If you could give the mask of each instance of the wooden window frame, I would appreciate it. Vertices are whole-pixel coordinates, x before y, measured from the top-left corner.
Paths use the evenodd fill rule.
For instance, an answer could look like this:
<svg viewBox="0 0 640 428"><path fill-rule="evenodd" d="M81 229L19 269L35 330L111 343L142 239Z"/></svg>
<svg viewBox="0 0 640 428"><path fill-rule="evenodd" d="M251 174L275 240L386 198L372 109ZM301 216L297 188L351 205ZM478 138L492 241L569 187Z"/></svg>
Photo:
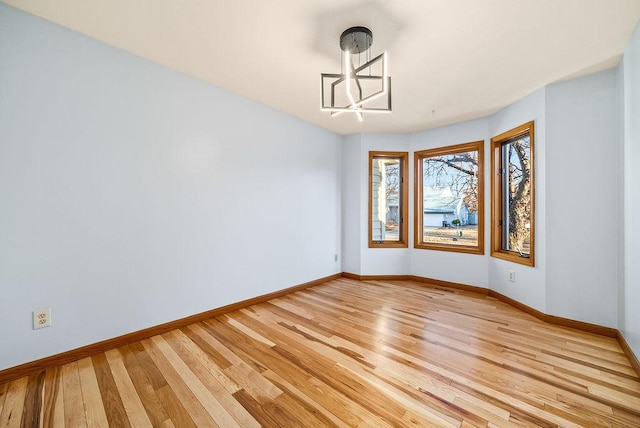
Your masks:
<svg viewBox="0 0 640 428"><path fill-rule="evenodd" d="M414 152L414 244L414 248L421 249L455 252L484 255L484 214L484 141L478 141ZM437 243L428 243L423 241L423 222L424 218L423 195L423 159L429 157L433 157L467 152L478 151L478 242L477 246L468 246Z"/></svg>
<svg viewBox="0 0 640 428"><path fill-rule="evenodd" d="M512 262L532 267L535 265L535 156L534 121L531 121L496 136L491 139L491 225L492 229L491 238L491 256ZM524 257L517 252L503 249L503 229L502 225L503 207L503 195L501 171L502 146L510 141L529 133L530 143L530 174L531 188L530 193L531 197L530 220L530 251L528 257Z"/></svg>
<svg viewBox="0 0 640 428"><path fill-rule="evenodd" d="M408 152L369 151L368 199L368 238L369 248L408 248L408 180ZM399 241L373 241L373 222L372 213L373 207L372 188L373 170L372 163L374 158L379 158L400 159L400 194L398 203L400 220L399 231Z"/></svg>

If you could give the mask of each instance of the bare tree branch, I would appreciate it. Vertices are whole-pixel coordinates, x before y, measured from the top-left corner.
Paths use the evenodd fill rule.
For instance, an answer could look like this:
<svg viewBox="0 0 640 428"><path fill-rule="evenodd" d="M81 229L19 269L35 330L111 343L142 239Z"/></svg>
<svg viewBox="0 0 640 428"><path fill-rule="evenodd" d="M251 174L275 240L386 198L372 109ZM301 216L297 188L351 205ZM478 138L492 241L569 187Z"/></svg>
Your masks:
<svg viewBox="0 0 640 428"><path fill-rule="evenodd" d="M452 192L457 196L462 197L470 212L476 212L478 208L477 198L478 198L477 180L478 168L478 161L474 151L450 155L436 156L424 159L423 169L424 181L429 182L443 183L451 188Z"/></svg>

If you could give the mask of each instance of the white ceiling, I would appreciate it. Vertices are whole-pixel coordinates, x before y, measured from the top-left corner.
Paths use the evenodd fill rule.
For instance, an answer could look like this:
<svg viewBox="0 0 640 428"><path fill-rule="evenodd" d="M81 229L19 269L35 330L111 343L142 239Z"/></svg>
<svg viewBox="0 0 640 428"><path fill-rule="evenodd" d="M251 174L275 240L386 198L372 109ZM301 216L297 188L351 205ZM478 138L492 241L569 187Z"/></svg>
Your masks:
<svg viewBox="0 0 640 428"><path fill-rule="evenodd" d="M8 4L158 63L201 79L319 126L341 134L368 132L413 132L487 115L552 82L615 66L640 17L640 0L209 0L3 0ZM372 54L388 51L393 93L393 112L389 114L367 115L361 124L351 113L331 118L320 110L320 73L340 73L341 55L338 42L341 32L354 25L366 26L373 31Z"/></svg>

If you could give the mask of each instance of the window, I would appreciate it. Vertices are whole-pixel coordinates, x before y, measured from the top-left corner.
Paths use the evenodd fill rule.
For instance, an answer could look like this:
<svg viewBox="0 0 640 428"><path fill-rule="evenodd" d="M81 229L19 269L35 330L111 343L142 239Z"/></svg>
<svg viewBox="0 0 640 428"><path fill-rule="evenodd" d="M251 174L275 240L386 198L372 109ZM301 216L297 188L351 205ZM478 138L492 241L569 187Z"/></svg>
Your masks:
<svg viewBox="0 0 640 428"><path fill-rule="evenodd" d="M483 177L484 141L480 141L458 145L415 152L415 233L414 248L451 251L479 254L484 254L484 185Z"/></svg>
<svg viewBox="0 0 640 428"><path fill-rule="evenodd" d="M408 182L407 178L408 152L369 152L369 159L369 247L407 247L407 225L406 221L407 209L407 196Z"/></svg>
<svg viewBox="0 0 640 428"><path fill-rule="evenodd" d="M534 266L534 206L534 123L530 122L495 137L491 139L492 151L492 216L491 255L500 258L527 265Z"/></svg>

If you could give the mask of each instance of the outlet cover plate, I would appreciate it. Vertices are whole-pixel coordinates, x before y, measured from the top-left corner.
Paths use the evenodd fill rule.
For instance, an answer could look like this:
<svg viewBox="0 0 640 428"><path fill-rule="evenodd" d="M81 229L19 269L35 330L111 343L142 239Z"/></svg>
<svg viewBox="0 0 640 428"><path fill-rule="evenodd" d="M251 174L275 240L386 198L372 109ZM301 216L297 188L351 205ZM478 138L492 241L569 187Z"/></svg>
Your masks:
<svg viewBox="0 0 640 428"><path fill-rule="evenodd" d="M41 308L43 309L34 310L32 314L33 314L33 329L39 329L51 326L51 308Z"/></svg>

